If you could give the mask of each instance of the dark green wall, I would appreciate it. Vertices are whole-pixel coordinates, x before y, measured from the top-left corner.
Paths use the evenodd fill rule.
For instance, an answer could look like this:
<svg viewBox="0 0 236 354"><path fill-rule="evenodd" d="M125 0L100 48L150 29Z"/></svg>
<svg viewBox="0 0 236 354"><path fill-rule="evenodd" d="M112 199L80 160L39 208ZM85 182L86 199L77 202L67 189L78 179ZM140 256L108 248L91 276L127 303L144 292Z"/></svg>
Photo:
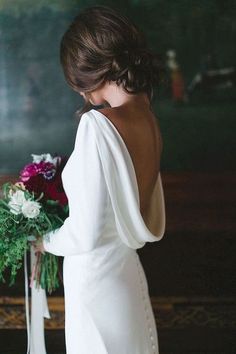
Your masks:
<svg viewBox="0 0 236 354"><path fill-rule="evenodd" d="M59 62L59 49L60 39L73 17L84 7L95 4L113 5L120 9L142 28L147 35L150 46L165 58L166 51L171 48L175 49L183 73L186 86L201 68L204 55L211 52L218 67L235 66L236 46L235 6L233 1L193 0L168 1L164 0L146 1L80 1L50 1L42 0L33 5L31 0L14 1L0 0L0 173L17 173L22 166L30 160L30 153L52 153L69 154L72 150L77 122L73 114L82 102L79 97L69 88L65 82ZM164 144L162 170L230 170L235 168L235 153L234 134L236 126L235 113L236 109L234 89L223 90L207 97L201 96L182 105L176 105L171 101L168 87L163 87L160 92L156 91L154 106L163 132Z"/></svg>

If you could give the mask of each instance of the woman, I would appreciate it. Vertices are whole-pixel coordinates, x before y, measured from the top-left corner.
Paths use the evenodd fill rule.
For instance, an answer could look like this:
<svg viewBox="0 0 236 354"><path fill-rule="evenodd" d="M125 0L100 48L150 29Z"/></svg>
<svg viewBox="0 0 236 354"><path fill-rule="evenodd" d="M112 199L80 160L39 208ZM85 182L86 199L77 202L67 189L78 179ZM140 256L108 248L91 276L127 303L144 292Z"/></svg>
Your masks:
<svg viewBox="0 0 236 354"><path fill-rule="evenodd" d="M73 151L62 173L63 184L69 201L69 216L60 228L44 236L42 243L34 246L36 251L47 252L64 257L63 272L65 303L65 330L67 354L144 354L159 353L156 325L151 305L146 277L137 252L145 243L158 241L163 237L165 228L165 212L164 197L160 173L160 160L162 148L162 142L160 130L150 104L154 84L158 83L161 69L155 56L148 50L145 39L140 30L125 17L114 10L104 6L95 6L86 9L78 15L62 38L61 47L61 60L66 79L71 87L83 96L86 102L81 114ZM93 109L92 105L106 105L100 110Z"/></svg>

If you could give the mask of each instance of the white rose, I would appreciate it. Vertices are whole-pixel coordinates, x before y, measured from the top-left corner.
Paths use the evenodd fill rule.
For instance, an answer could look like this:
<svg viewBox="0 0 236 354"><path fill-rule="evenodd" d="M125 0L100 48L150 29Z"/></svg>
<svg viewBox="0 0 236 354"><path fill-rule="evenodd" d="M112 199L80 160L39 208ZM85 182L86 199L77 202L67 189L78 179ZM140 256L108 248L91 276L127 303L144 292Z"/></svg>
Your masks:
<svg viewBox="0 0 236 354"><path fill-rule="evenodd" d="M55 165L53 166L56 166L58 161L59 163L61 159L60 157L55 157L53 158L50 154L46 154L45 161L45 162L49 162Z"/></svg>
<svg viewBox="0 0 236 354"><path fill-rule="evenodd" d="M22 207L25 202L26 201L24 192L20 190L18 190L15 192L10 194L10 200L8 203L10 210L13 214L17 215L21 213Z"/></svg>
<svg viewBox="0 0 236 354"><path fill-rule="evenodd" d="M47 162L53 163L54 160L52 156L48 153L46 154L44 154L44 161Z"/></svg>
<svg viewBox="0 0 236 354"><path fill-rule="evenodd" d="M26 200L23 205L22 208L22 212L25 217L30 218L34 218L38 216L40 212L41 205L37 202L28 200Z"/></svg>
<svg viewBox="0 0 236 354"><path fill-rule="evenodd" d="M56 157L54 158L50 155L52 154L46 153L48 154L35 155L37 154L31 154L32 158L33 156L33 161L34 163L38 163L42 161L49 162L55 165L56 166L58 160L60 160L60 157Z"/></svg>
<svg viewBox="0 0 236 354"><path fill-rule="evenodd" d="M61 159L59 156L55 157L51 157L53 156L50 154L45 154L39 155L31 154L32 158L33 156L33 161L34 163L38 163L42 161L49 162L50 162L55 166L56 166L58 161L59 163Z"/></svg>
<svg viewBox="0 0 236 354"><path fill-rule="evenodd" d="M46 154L37 155L35 154L31 154L31 155L33 158L33 163L41 163L39 162L44 161Z"/></svg>

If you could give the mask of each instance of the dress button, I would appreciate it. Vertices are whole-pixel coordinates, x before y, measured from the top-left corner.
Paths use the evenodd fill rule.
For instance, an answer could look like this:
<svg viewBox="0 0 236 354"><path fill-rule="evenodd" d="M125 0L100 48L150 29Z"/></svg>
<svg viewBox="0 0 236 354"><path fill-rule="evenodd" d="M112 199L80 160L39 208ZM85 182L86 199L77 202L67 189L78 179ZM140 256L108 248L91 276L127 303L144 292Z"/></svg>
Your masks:
<svg viewBox="0 0 236 354"><path fill-rule="evenodd" d="M150 326L149 328L149 332L152 332L152 328Z"/></svg>
<svg viewBox="0 0 236 354"><path fill-rule="evenodd" d="M151 335L150 338L152 340L155 338Z"/></svg>
<svg viewBox="0 0 236 354"><path fill-rule="evenodd" d="M155 345L153 343L152 348L155 349Z"/></svg>

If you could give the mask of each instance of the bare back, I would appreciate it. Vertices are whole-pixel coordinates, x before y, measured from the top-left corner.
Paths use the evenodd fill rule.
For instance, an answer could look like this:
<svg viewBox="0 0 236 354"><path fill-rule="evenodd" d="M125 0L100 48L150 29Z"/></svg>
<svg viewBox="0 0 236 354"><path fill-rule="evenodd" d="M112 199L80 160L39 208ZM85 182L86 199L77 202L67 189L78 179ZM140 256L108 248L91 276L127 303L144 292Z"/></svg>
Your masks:
<svg viewBox="0 0 236 354"><path fill-rule="evenodd" d="M150 111L141 112L140 110L130 109L129 110L125 107L117 107L113 108L105 108L98 110L103 114L114 124L124 141L132 159L137 179L139 189L140 205L140 211L144 217L149 204L150 200L157 177L160 170L160 162L163 142L159 126L156 119L155 115Z"/></svg>

